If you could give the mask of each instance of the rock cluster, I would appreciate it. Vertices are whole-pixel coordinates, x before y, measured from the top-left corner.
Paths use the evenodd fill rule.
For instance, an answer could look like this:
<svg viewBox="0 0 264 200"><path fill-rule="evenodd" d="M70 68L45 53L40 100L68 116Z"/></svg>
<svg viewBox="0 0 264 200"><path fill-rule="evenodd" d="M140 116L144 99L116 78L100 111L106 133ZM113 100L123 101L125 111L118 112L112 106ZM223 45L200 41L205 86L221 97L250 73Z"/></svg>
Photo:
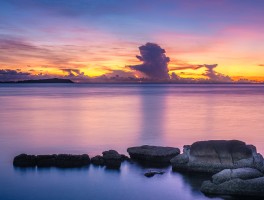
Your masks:
<svg viewBox="0 0 264 200"><path fill-rule="evenodd" d="M264 174L259 171L259 170L251 168L241 168L237 169L226 169L212 176L212 180L210 181L204 181L201 187L201 191L206 194L215 195L232 195L259 196L263 196L264 198Z"/></svg>
<svg viewBox="0 0 264 200"><path fill-rule="evenodd" d="M103 154L102 152L103 156L98 155L92 158L91 159L91 163L95 165L99 165L104 166L104 165L108 168L115 169L119 169L121 165L121 161L122 162L126 160L130 160L128 159L130 158L122 154L120 154L116 151L114 150L110 150L108 151L104 151Z"/></svg>
<svg viewBox="0 0 264 200"><path fill-rule="evenodd" d="M79 155L64 154L42 155L33 155L21 154L17 156L16 156L13 161L13 165L17 167L36 167L34 166L42 167L59 167L64 168L81 167L86 166L90 164L90 159L88 155L87 154Z"/></svg>
<svg viewBox="0 0 264 200"><path fill-rule="evenodd" d="M180 150L178 148L170 147L153 146L143 145L144 146L131 147L127 149L127 151L132 159L145 162L162 163L169 163L172 158L176 156L180 153Z"/></svg>
<svg viewBox="0 0 264 200"><path fill-rule="evenodd" d="M191 145L185 145L181 155L179 149L173 147L151 146L146 145L127 148L127 151L132 159L149 164L156 163L163 164L167 164L171 163L173 171L182 171L199 172L216 173L211 180L203 182L201 189L205 194L237 195L264 196L264 161L262 155L257 152L256 147L252 145L248 145L241 141L235 140L212 140L208 141L202 141L196 142ZM58 154L50 155L32 155L22 154L15 157L13 162L14 166L23 167L53 167L79 167L86 166L90 164L106 166L106 168L119 169L123 161L131 159L121 154L114 150L110 150L102 152L102 155L98 155L90 159L87 154L79 155ZM144 174L147 177L152 177L157 174L165 173L161 171L149 171Z"/></svg>
<svg viewBox="0 0 264 200"><path fill-rule="evenodd" d="M206 172L215 173L225 169L245 168L246 167L259 169L260 171L264 170L263 163L263 158L260 154L256 152L256 148L252 145L246 145L244 142L236 140L213 140L209 141L202 141L196 142L191 145L184 145L183 153L171 159L172 169L175 171L185 171L202 172Z"/></svg>

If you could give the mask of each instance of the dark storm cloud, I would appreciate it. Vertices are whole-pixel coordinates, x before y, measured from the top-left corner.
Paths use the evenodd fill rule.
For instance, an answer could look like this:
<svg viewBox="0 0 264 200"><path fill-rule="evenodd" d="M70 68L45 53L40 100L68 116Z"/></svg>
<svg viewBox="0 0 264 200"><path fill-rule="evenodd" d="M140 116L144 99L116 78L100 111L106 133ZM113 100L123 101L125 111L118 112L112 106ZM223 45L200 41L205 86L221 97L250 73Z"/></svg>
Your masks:
<svg viewBox="0 0 264 200"><path fill-rule="evenodd" d="M166 53L164 49L163 49L158 45L154 43L147 43L144 45L139 47L140 52L140 56L138 55L136 56L139 60L143 62L142 64L138 65L128 66L132 69L143 73L152 79L169 79L168 68L168 62L170 61L169 57L166 57L165 53Z"/></svg>

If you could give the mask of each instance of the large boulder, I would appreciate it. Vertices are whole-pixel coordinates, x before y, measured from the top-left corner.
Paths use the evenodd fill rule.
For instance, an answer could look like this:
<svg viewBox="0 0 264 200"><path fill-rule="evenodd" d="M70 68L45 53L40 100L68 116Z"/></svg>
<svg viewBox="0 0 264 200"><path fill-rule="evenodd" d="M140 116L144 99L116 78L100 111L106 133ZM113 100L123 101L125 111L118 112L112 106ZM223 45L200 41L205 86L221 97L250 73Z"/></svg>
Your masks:
<svg viewBox="0 0 264 200"><path fill-rule="evenodd" d="M263 158L260 154L256 152L256 148L252 145L246 145L244 142L236 140L213 140L209 141L202 141L196 142L191 145L184 145L183 153L171 159L172 169L175 171L187 171L208 172L215 173L225 169L243 168L247 167L252 168L256 168L262 171L263 169Z"/></svg>
<svg viewBox="0 0 264 200"><path fill-rule="evenodd" d="M264 198L264 177L262 173L255 169L247 168L242 168L240 169L227 169L220 172L216 174L212 177L212 181L204 181L201 187L201 191L206 194L211 195L229 195L252 196L263 196Z"/></svg>
<svg viewBox="0 0 264 200"><path fill-rule="evenodd" d="M79 155L63 154L55 155L57 154L49 155L36 155L38 156L32 155L23 154L19 155L14 158L13 165L17 167L27 167L31 166L44 167L60 167L64 168L81 167L86 166L90 164L90 159L88 155L87 154Z"/></svg>
<svg viewBox="0 0 264 200"><path fill-rule="evenodd" d="M160 163L169 163L172 158L176 156L180 153L180 150L178 148L170 147L152 146L146 145L142 145L144 146L131 147L127 149L127 151L132 159L135 159L139 161L149 162Z"/></svg>

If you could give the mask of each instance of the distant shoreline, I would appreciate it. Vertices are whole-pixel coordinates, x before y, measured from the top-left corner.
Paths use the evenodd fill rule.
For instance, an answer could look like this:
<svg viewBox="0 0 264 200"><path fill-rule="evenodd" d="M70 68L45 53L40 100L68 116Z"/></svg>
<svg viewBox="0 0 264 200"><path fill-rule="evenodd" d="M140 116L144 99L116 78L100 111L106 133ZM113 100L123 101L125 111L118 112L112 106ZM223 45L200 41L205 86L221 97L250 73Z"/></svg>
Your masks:
<svg viewBox="0 0 264 200"><path fill-rule="evenodd" d="M75 83L69 79L63 79L53 78L51 79L45 79L31 80L15 81L3 81L5 82L1 81L3 82L0 81L0 83L4 84L13 83L11 84L24 83Z"/></svg>
<svg viewBox="0 0 264 200"><path fill-rule="evenodd" d="M41 79L33 80L35 79L16 81L0 81L0 84L11 84L38 83L65 83L84 84L140 84L156 84L175 85L183 84L186 85L263 85L264 83L262 82L256 83L258 82L208 82L186 82L166 81L100 81L80 82L75 82L69 79L53 78L49 79Z"/></svg>

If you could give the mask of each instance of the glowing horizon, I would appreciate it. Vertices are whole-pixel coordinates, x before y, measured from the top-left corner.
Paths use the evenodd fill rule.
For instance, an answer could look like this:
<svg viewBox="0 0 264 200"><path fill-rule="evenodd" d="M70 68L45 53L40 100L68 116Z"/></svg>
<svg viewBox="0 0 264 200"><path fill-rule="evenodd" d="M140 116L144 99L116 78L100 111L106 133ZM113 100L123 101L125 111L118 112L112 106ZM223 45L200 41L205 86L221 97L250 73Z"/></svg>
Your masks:
<svg viewBox="0 0 264 200"><path fill-rule="evenodd" d="M8 70L14 74L31 76L54 76L63 77L67 76L98 77L104 75L141 76L126 66L133 65L140 65L141 63L135 56L140 54L138 47L150 42L157 44L166 51L166 55L171 59L168 63L169 74L175 73L178 77L195 79L207 78L205 68L195 68L195 66L207 64L218 64L215 71L234 80L245 79L253 81L264 81L264 62L263 58L264 46L263 23L264 15L262 11L264 6L264 1L226 1L217 2L205 0L184 2L167 0L163 1L122 1L115 0L110 2L104 1L58 1L42 0L38 1L28 0L19 1L13 0L2 0L0 4L0 70L7 70L0 73L0 79L9 75Z"/></svg>

